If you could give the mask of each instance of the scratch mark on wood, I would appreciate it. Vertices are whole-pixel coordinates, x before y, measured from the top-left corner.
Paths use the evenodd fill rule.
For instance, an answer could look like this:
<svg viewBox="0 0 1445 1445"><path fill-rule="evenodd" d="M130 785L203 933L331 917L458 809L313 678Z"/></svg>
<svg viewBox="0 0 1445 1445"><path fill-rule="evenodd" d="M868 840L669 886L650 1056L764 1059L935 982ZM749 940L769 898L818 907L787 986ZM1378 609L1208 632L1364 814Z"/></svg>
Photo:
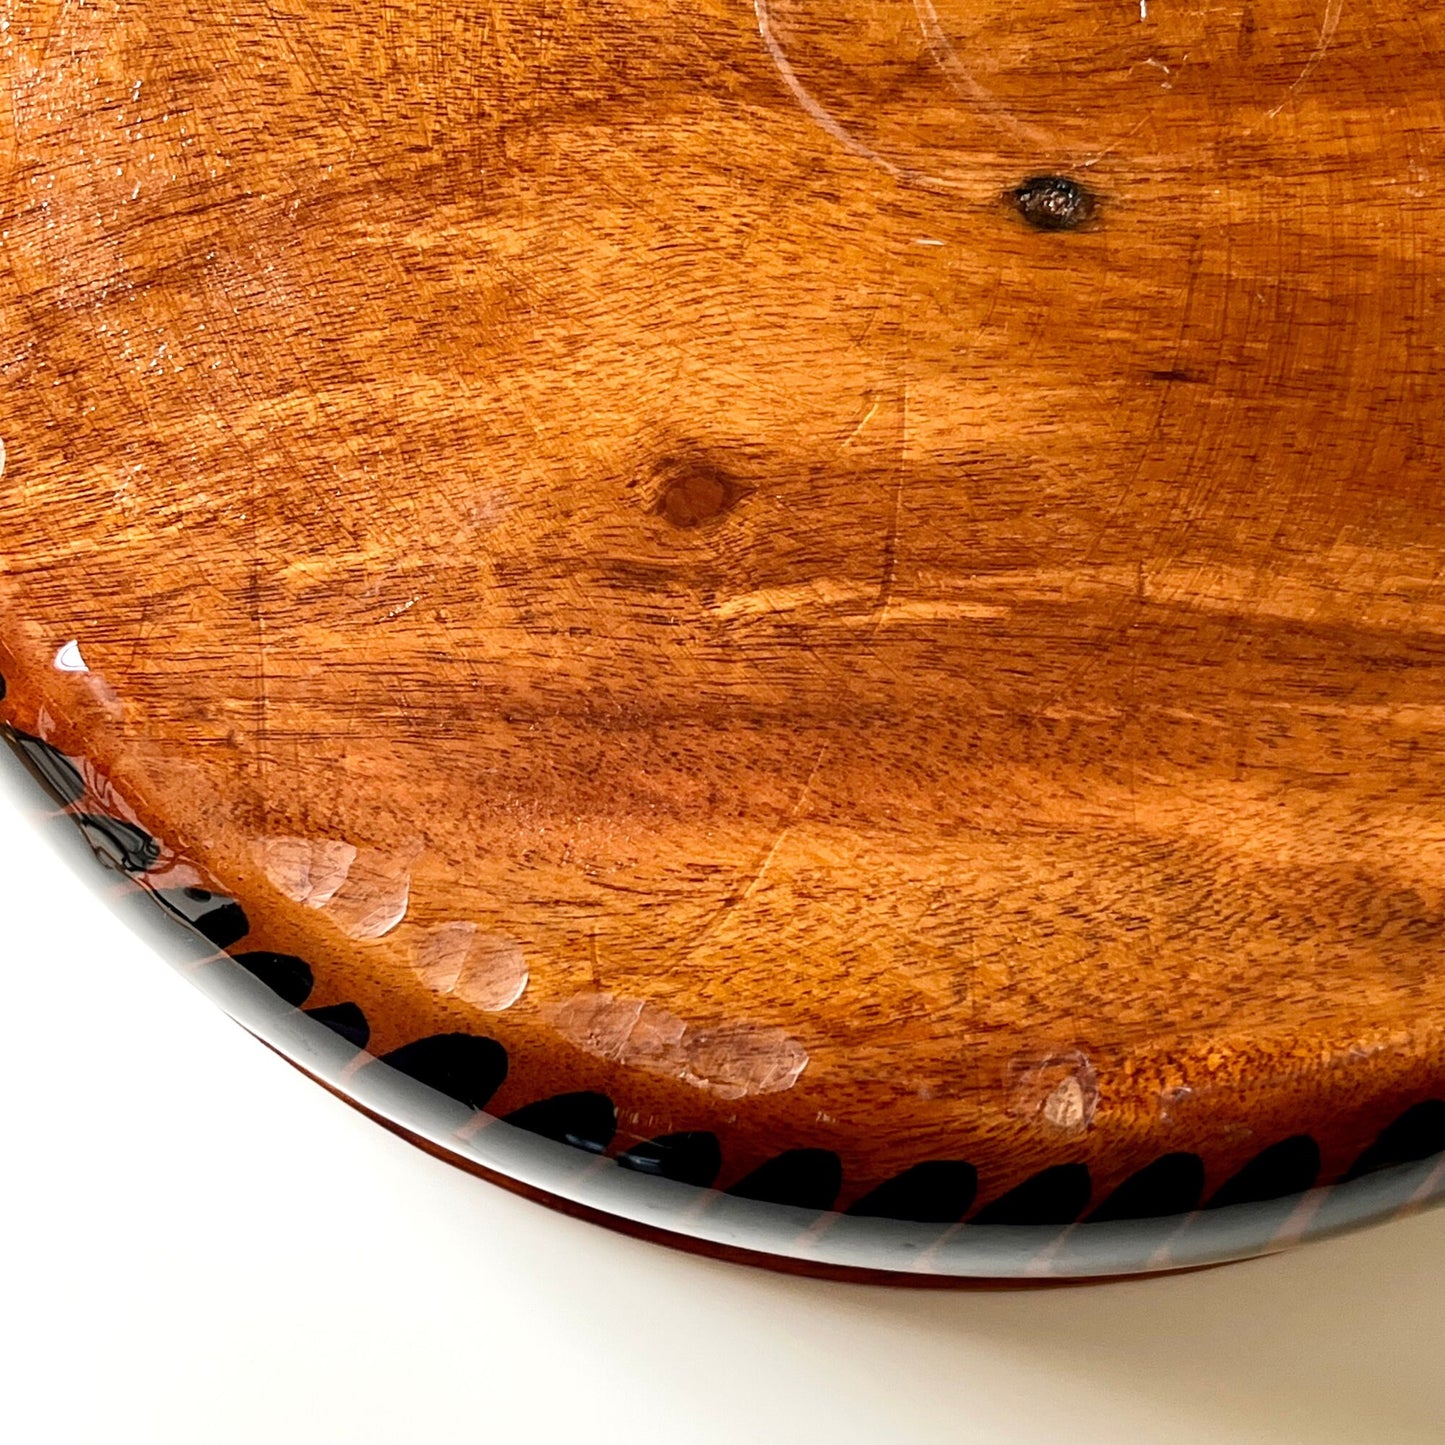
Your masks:
<svg viewBox="0 0 1445 1445"><path fill-rule="evenodd" d="M808 799L829 746L826 740L820 747L812 767L798 794L788 815L748 884L732 901L731 908L740 907L757 889L785 839L796 824Z"/></svg>
<svg viewBox="0 0 1445 1445"><path fill-rule="evenodd" d="M1045 130L1021 121L1007 111L995 95L979 82L958 54L943 28L931 0L912 0L916 19L931 56L947 79L951 89L983 118L1004 128L1033 146L1051 148L1054 140Z"/></svg>
<svg viewBox="0 0 1445 1445"><path fill-rule="evenodd" d="M880 401L875 397L871 405L863 417L851 431L839 447L840 452L849 448L858 436L863 432L879 409Z"/></svg>
<svg viewBox="0 0 1445 1445"><path fill-rule="evenodd" d="M1344 0L1328 0L1321 24L1321 28L1317 44L1298 75L1279 102L1266 115L1265 119L1272 119L1280 113L1293 95L1301 87L1321 61L1331 44L1342 15Z"/></svg>
<svg viewBox="0 0 1445 1445"><path fill-rule="evenodd" d="M800 106L818 127L853 153L869 161L893 176L902 177L903 170L858 139L833 116L804 86L794 70L782 46L774 34L767 0L753 0L759 33L777 72Z"/></svg>

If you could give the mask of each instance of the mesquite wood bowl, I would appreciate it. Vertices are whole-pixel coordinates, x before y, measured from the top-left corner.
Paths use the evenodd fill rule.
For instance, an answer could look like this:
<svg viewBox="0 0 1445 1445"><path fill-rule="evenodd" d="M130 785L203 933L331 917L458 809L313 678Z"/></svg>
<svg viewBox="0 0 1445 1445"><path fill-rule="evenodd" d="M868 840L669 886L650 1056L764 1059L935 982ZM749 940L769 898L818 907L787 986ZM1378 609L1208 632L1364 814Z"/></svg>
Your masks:
<svg viewBox="0 0 1445 1445"><path fill-rule="evenodd" d="M310 0L282 11L221 0L15 0L0 38L0 367L0 715L33 811L142 927L247 1027L348 1099L449 1157L554 1202L669 1238L810 1267L972 1277L1111 1274L1224 1260L1414 1207L1441 1192L1445 1138L1445 162L1445 15L1403 0L1025 0L408 0Z"/></svg>

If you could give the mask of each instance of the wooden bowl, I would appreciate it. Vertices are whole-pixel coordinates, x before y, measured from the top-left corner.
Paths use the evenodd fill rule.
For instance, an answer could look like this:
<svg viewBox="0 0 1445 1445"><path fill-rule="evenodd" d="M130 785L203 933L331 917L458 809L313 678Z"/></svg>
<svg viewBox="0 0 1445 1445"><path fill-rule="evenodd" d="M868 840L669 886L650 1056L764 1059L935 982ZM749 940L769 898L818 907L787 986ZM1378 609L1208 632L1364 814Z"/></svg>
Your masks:
<svg viewBox="0 0 1445 1445"><path fill-rule="evenodd" d="M561 1203L693 1243L806 1263L945 1276L1066 1276L1176 1267L1268 1249L1434 1199L1445 1145L1445 460L1439 394L1445 371L1445 16L1402 0L1108 0L411 1L311 0L284 13L220 0L16 0L0 45L10 126L0 136L3 478L0 482L0 711L34 804L241 1022L348 1098L453 1158Z"/></svg>

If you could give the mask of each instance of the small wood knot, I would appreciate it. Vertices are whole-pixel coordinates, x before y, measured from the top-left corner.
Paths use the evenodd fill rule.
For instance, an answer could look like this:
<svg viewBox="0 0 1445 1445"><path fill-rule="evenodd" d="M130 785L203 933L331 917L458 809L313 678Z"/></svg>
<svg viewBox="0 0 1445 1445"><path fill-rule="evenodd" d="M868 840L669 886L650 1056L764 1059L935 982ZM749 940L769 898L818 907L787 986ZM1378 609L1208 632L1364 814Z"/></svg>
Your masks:
<svg viewBox="0 0 1445 1445"><path fill-rule="evenodd" d="M670 461L664 465L654 510L673 526L683 529L695 528L712 521L726 513L742 499L747 489L740 486L725 471L708 463L694 460L687 462Z"/></svg>
<svg viewBox="0 0 1445 1445"><path fill-rule="evenodd" d="M675 479L667 487L660 498L659 509L664 517L675 526L686 528L697 526L719 515L726 507L726 487L716 477L699 474L694 474Z"/></svg>
<svg viewBox="0 0 1445 1445"><path fill-rule="evenodd" d="M1008 200L1028 224L1040 230L1061 231L1076 229L1092 218L1096 204L1094 195L1081 184L1067 177L1050 175L1030 177L1006 196Z"/></svg>

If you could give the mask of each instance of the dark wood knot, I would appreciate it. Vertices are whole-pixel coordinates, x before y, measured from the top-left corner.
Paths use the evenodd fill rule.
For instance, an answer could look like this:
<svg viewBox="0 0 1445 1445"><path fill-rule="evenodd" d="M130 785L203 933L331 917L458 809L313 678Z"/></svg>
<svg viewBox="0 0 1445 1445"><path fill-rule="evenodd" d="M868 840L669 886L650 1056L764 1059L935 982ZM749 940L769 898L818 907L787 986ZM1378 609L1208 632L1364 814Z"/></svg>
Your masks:
<svg viewBox="0 0 1445 1445"><path fill-rule="evenodd" d="M1028 178L1019 186L1007 194L1007 199L1029 225L1044 231L1063 231L1077 229L1093 217L1096 207L1096 198L1085 186L1069 178L1055 175L1042 175Z"/></svg>

